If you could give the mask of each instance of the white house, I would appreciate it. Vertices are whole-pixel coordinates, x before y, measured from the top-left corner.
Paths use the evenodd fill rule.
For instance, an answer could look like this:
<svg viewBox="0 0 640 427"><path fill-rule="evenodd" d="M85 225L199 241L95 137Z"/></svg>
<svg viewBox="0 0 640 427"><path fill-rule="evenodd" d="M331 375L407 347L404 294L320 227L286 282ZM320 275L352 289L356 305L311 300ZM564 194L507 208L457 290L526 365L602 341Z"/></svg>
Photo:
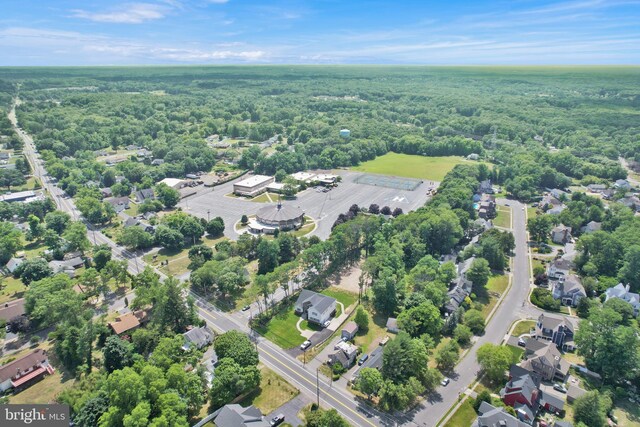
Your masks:
<svg viewBox="0 0 640 427"><path fill-rule="evenodd" d="M317 324L322 325L332 317L336 310L336 301L334 298L324 295L305 289L303 289L300 294L295 304L295 312L300 315L306 315L307 320Z"/></svg>
<svg viewBox="0 0 640 427"><path fill-rule="evenodd" d="M640 312L640 294L630 292L629 284L625 286L623 283L620 283L614 287L608 288L605 292L605 302L612 298L618 298L624 300L632 306L634 310L634 316L637 317Z"/></svg>
<svg viewBox="0 0 640 427"><path fill-rule="evenodd" d="M573 266L572 262L569 260L564 258L560 258L553 261L549 266L547 272L549 279L563 281L568 276L570 271Z"/></svg>
<svg viewBox="0 0 640 427"><path fill-rule="evenodd" d="M551 238L554 243L561 244L565 244L570 240L571 236L571 227L568 227L562 224L560 224L552 229L551 234Z"/></svg>

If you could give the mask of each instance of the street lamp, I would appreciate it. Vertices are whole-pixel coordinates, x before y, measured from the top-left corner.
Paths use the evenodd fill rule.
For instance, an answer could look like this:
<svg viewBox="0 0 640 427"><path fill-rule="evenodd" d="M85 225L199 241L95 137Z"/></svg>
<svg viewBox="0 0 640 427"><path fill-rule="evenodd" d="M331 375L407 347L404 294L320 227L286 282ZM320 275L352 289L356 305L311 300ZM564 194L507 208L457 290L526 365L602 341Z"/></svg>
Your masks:
<svg viewBox="0 0 640 427"><path fill-rule="evenodd" d="M207 210L207 220L210 221L210 210Z"/></svg>

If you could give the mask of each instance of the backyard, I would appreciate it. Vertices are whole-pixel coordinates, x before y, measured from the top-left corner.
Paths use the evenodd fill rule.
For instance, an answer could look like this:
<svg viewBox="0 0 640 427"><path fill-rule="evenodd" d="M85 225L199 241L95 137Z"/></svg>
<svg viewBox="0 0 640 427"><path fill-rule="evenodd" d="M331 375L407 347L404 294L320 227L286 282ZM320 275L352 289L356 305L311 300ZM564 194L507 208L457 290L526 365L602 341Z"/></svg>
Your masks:
<svg viewBox="0 0 640 427"><path fill-rule="evenodd" d="M442 181L445 175L458 164L468 162L461 157L452 156L440 157L430 157L415 155L400 154L391 152L372 160L368 161L352 168L354 170L362 172L372 173L438 181Z"/></svg>
<svg viewBox="0 0 640 427"><path fill-rule="evenodd" d="M16 279L12 276L8 276L1 279L0 284L0 304L3 304L9 301L14 299L21 298L26 290L26 286L22 282L20 279Z"/></svg>

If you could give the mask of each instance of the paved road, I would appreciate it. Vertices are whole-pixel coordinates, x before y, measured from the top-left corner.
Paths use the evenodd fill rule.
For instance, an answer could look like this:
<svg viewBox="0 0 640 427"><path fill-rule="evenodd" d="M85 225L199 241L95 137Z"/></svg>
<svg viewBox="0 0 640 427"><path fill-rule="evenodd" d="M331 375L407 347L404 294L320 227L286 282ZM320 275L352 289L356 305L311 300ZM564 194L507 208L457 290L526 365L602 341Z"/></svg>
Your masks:
<svg viewBox="0 0 640 427"><path fill-rule="evenodd" d="M500 343L514 321L522 318L533 317L540 311L525 302L530 288L530 284L526 222L526 205L512 200L498 200L500 204L509 203L512 207L513 229L516 245L513 263L512 284L511 288L487 325L485 334L477 340L471 349L456 367L455 374L451 379L451 383L445 387L439 387L435 394L422 403L416 410L408 414L412 421L421 426L434 426L457 401L459 394L475 381L479 370L479 366L476 361L476 349L484 343Z"/></svg>
<svg viewBox="0 0 640 427"><path fill-rule="evenodd" d="M348 211L349 207L354 204L367 207L374 202L381 207L387 205L393 209L398 207L407 212L421 207L428 199L427 191L431 188L436 187L440 183L431 181L424 181L413 191L395 189L356 183L355 181L362 173L343 170L335 172L342 176L342 181L337 187L326 193L310 188L300 193L295 200L282 202L299 207L309 216L316 220L317 227L311 234L316 235L322 239L327 239L331 232L331 228L340 213ZM252 215L265 206L271 205L275 207L276 203L262 203L252 202L246 199L225 196L233 192L233 183L246 178L244 176L233 181L211 188L199 187L196 193L180 201L179 206L191 214L204 218L222 217L225 223L225 235L233 238L237 237L234 225L244 215Z"/></svg>

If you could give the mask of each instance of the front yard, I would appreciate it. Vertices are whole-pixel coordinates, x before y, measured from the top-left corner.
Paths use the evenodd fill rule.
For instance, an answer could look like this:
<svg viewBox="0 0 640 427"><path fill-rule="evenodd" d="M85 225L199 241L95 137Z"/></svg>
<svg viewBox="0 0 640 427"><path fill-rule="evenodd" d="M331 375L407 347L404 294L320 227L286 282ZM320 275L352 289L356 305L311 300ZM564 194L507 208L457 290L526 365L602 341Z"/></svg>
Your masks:
<svg viewBox="0 0 640 427"><path fill-rule="evenodd" d="M301 392L273 371L265 367L261 367L261 379L260 386L249 394L238 403L244 407L251 405L255 406L261 411L263 415L267 415L297 396Z"/></svg>
<svg viewBox="0 0 640 427"><path fill-rule="evenodd" d="M512 332L511 335L517 337L524 334L528 334L533 327L535 327L536 322L532 320L524 320L517 323Z"/></svg>
<svg viewBox="0 0 640 427"><path fill-rule="evenodd" d="M474 410L472 404L472 398L465 398L464 402L461 405L443 426L444 427L451 427L470 426L473 422L477 415Z"/></svg>
<svg viewBox="0 0 640 427"><path fill-rule="evenodd" d="M270 319L266 325L256 327L256 330L262 335L282 348L287 349L299 346L306 339L301 335L296 327L299 317L294 313L293 306L283 310Z"/></svg>
<svg viewBox="0 0 640 427"><path fill-rule="evenodd" d="M511 229L511 208L509 207L498 206L497 211L497 216L493 220L493 224L498 227L506 228Z"/></svg>
<svg viewBox="0 0 640 427"><path fill-rule="evenodd" d="M27 287L23 283L20 279L17 279L12 276L7 276L2 278L0 284L0 304L3 304L11 300L23 297L25 291Z"/></svg>
<svg viewBox="0 0 640 427"><path fill-rule="evenodd" d="M486 291L485 295L478 295L478 302L483 303L482 312L485 319L487 319L500 297L505 291L508 285L509 279L507 275L503 274L493 274L490 278L486 286Z"/></svg>

